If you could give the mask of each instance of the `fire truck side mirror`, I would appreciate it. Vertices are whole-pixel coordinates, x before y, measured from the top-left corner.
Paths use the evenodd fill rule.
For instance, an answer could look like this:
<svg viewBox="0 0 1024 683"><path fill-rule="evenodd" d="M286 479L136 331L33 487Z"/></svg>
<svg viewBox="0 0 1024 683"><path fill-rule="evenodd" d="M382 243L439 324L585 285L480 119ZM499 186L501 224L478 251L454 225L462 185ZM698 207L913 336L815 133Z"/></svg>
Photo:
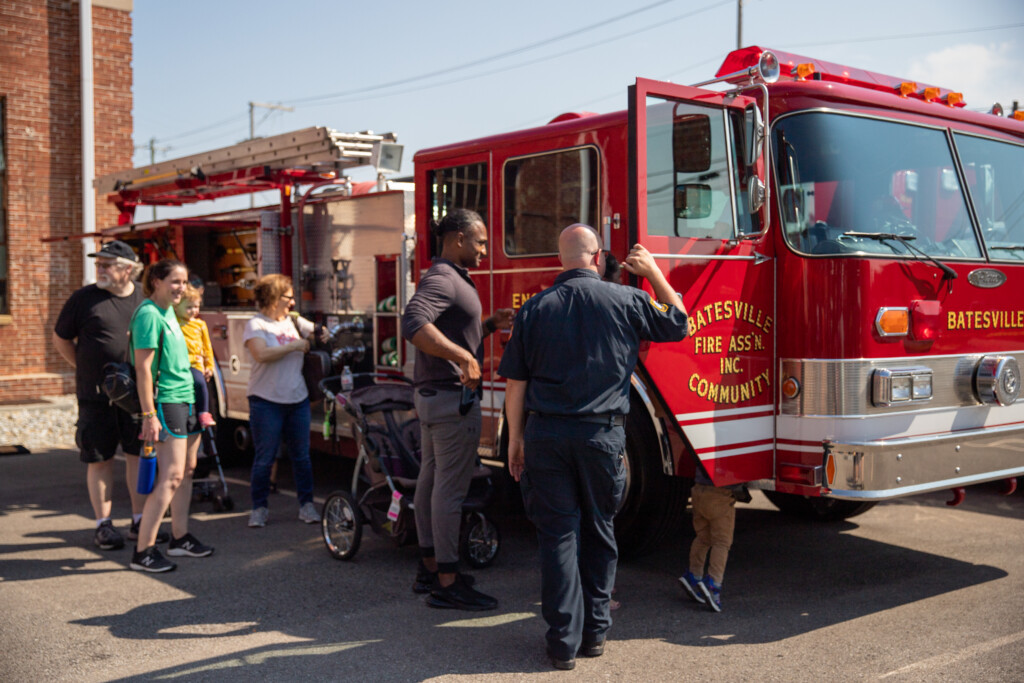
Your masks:
<svg viewBox="0 0 1024 683"><path fill-rule="evenodd" d="M748 208L750 215L758 212L763 205L765 200L765 186L761 179L753 175L748 177L747 182L747 196Z"/></svg>
<svg viewBox="0 0 1024 683"><path fill-rule="evenodd" d="M712 191L710 185L697 183L687 183L676 186L674 196L674 206L677 219L702 219L710 216L712 209Z"/></svg>
<svg viewBox="0 0 1024 683"><path fill-rule="evenodd" d="M765 129L760 109L755 106L750 106L745 109L745 133L744 137L745 153L745 161L748 166L753 166L760 157L763 151L765 133Z"/></svg>

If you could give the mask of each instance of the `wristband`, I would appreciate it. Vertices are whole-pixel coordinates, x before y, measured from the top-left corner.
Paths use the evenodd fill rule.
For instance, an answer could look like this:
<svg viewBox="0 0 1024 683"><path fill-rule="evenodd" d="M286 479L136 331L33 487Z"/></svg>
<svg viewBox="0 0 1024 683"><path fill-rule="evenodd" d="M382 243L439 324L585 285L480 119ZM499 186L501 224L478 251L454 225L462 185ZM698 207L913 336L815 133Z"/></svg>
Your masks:
<svg viewBox="0 0 1024 683"><path fill-rule="evenodd" d="M488 318L483 325L484 330L489 334L495 332L497 328L493 318Z"/></svg>
<svg viewBox="0 0 1024 683"><path fill-rule="evenodd" d="M157 415L157 410L153 410L151 411L141 413L141 417L143 418L156 417Z"/></svg>

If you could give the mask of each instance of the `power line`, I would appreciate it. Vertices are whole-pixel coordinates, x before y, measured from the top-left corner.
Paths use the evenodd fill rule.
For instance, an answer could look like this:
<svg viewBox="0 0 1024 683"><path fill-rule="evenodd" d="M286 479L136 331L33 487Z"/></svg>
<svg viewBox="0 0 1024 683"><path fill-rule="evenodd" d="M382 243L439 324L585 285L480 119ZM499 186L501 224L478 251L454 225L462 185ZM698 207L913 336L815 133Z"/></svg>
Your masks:
<svg viewBox="0 0 1024 683"><path fill-rule="evenodd" d="M907 39L955 35L1024 27L1024 22L1015 24L1002 25L965 29L957 29L953 30L882 36L843 40L839 41L835 40L818 42L795 44L795 48L812 47L827 45L838 45L903 39Z"/></svg>
<svg viewBox="0 0 1024 683"><path fill-rule="evenodd" d="M317 103L311 106L323 106L331 104L340 104L352 102L360 102L414 92L463 82L489 76L555 59L579 52L600 47L606 47L609 43L620 40L676 22L724 5L732 4L733 0L724 0L719 2L655 23L614 36L604 39L598 44L588 44L530 60L452 79L426 84L413 88L405 88L400 90L375 95L354 97L346 95L347 99L334 99Z"/></svg>
<svg viewBox="0 0 1024 683"><path fill-rule="evenodd" d="M337 99L402 85L462 70L515 55L566 39L647 11L676 0L660 0L649 5L546 39L510 50L474 60L471 64L464 64L384 83L328 94L295 99L288 101L297 104ZM732 4L733 0L723 0L723 1L697 11L728 4Z"/></svg>
<svg viewBox="0 0 1024 683"><path fill-rule="evenodd" d="M189 137L215 128L222 127L240 120L247 120L247 114L237 114L217 122L216 122L185 132L158 138L159 141L164 142L171 140L178 140L182 138Z"/></svg>

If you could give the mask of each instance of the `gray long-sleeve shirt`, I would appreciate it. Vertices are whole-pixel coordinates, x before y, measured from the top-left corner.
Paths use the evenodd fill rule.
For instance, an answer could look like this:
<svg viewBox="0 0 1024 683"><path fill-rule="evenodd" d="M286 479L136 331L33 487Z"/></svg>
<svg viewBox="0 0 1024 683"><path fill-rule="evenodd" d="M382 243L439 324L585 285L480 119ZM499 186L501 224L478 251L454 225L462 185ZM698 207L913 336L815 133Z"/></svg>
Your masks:
<svg viewBox="0 0 1024 683"><path fill-rule="evenodd" d="M402 333L405 339L411 339L425 324L434 324L443 335L452 342L479 357L483 335L481 320L482 308L477 290L469 275L467 270L444 258L435 258L430 268L422 277L416 292L407 305L402 320ZM460 369L456 363L428 354L417 348L415 356L414 382L417 387L427 385L443 389L459 389Z"/></svg>

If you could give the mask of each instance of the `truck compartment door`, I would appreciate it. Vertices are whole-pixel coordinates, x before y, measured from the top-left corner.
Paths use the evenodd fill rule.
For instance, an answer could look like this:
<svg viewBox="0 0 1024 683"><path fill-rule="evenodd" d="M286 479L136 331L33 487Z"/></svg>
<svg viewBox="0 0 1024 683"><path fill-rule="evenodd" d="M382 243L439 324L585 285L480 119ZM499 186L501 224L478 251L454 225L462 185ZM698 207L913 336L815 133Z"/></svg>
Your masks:
<svg viewBox="0 0 1024 683"><path fill-rule="evenodd" d="M690 335L682 343L652 344L640 362L702 466L717 486L771 477L774 445L774 283L771 246L757 209L746 197L764 162L746 151L749 147L751 109L757 104L750 98L638 78L630 93L630 126L631 238L649 249L690 312ZM676 471L685 455L676 453Z"/></svg>

